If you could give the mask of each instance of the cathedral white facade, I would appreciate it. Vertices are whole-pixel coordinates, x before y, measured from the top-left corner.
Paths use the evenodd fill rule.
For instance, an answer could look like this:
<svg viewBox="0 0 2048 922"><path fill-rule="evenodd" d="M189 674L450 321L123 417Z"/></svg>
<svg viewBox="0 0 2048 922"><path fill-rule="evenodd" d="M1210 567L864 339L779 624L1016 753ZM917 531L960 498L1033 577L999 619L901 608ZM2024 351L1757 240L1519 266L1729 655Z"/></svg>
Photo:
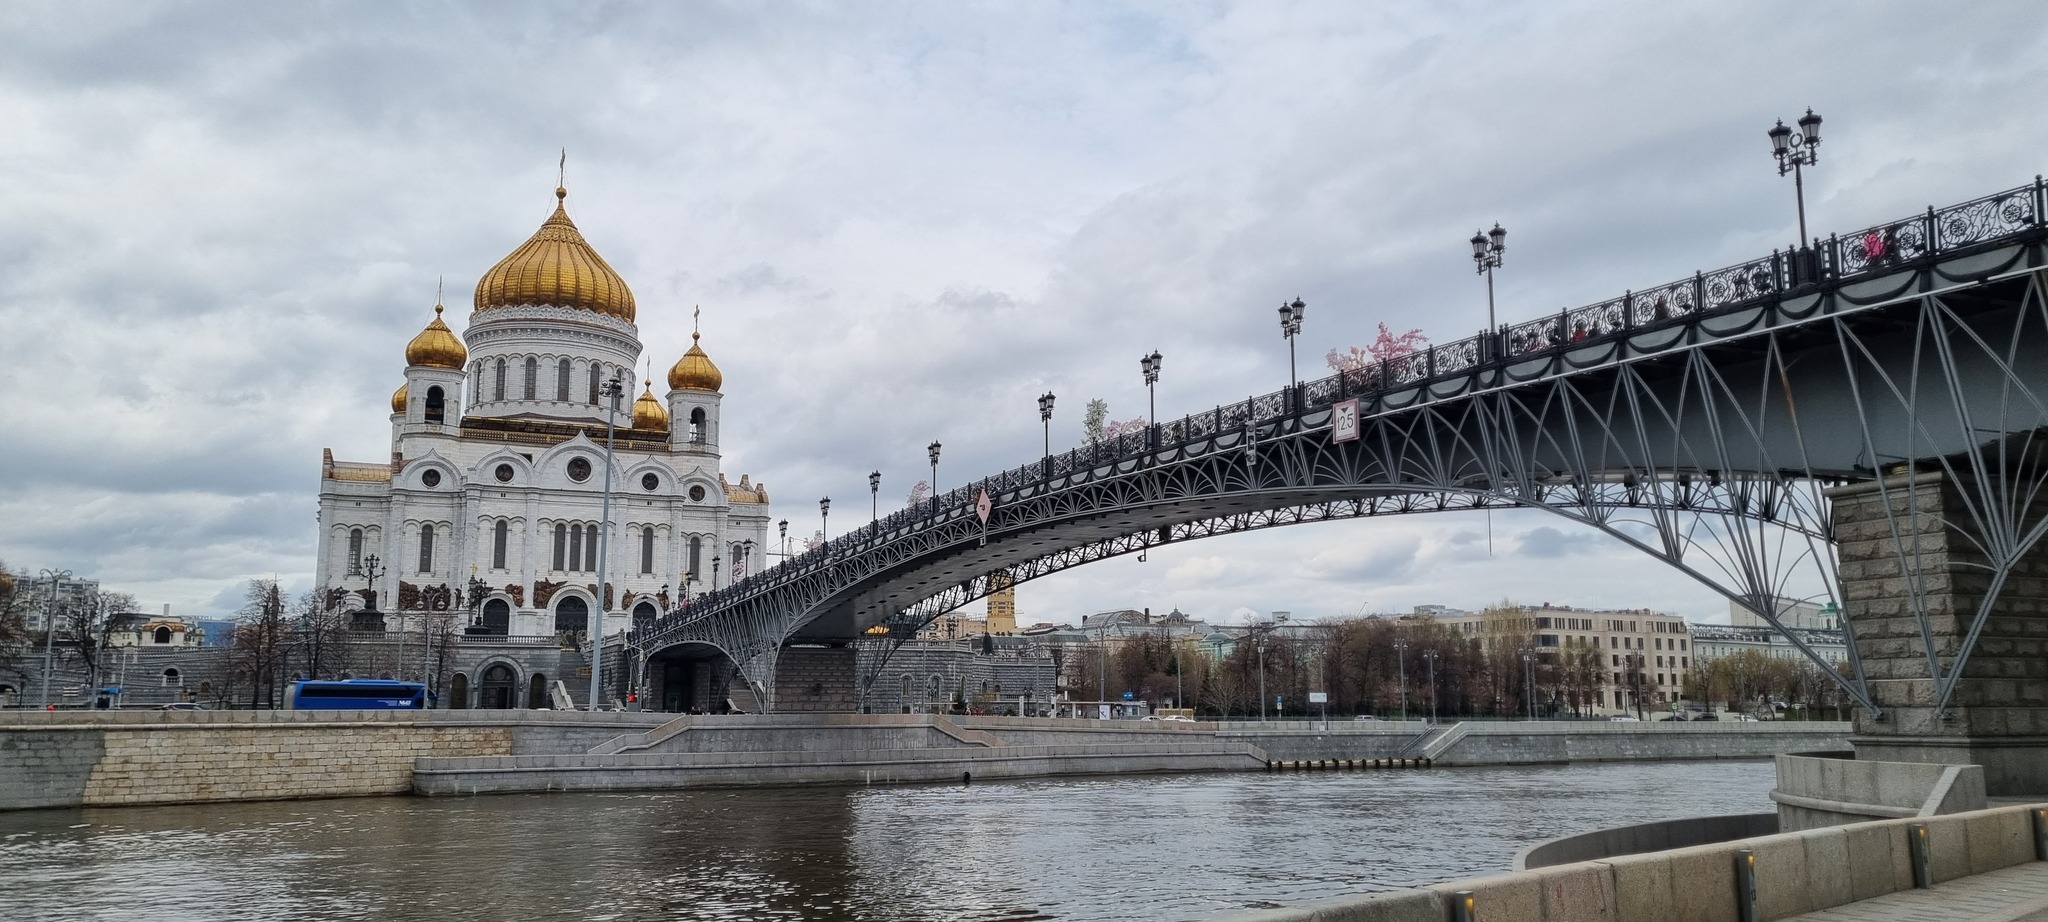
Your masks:
<svg viewBox="0 0 2048 922"><path fill-rule="evenodd" d="M605 484L606 384L616 378L629 388L642 353L632 292L570 222L560 187L555 210L534 235L480 278L466 328L460 340L441 318L443 307L405 349L404 382L392 397L390 459L371 462L336 461L328 449L321 466L317 581L333 604L395 612L462 611L473 579L484 588L469 635L540 638L587 631L600 602L599 553ZM697 342L668 370L666 400L656 398L648 381L637 400L617 403L607 554L607 634L627 627L627 616L648 617L756 569L767 549L768 495L745 476L730 484L718 466L722 375Z"/></svg>

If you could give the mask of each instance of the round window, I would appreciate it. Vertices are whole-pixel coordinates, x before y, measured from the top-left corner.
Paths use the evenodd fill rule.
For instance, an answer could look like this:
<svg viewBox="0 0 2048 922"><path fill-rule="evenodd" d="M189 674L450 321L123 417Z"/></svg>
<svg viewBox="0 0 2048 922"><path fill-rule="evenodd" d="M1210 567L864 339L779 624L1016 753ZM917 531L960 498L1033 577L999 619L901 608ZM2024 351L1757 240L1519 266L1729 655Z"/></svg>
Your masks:
<svg viewBox="0 0 2048 922"><path fill-rule="evenodd" d="M689 490L689 496L692 501L701 502L705 499L706 494L704 488L700 485L693 485Z"/></svg>
<svg viewBox="0 0 2048 922"><path fill-rule="evenodd" d="M660 479L655 473L645 473L641 479L641 483L644 489L650 491L656 490L660 485Z"/></svg>
<svg viewBox="0 0 2048 922"><path fill-rule="evenodd" d="M429 469L422 474L421 481L425 486L430 488L439 486L441 482L441 473L437 470Z"/></svg>
<svg viewBox="0 0 2048 922"><path fill-rule="evenodd" d="M567 465L567 475L574 481L579 483L588 480L591 474L591 465L587 459L581 457L571 458Z"/></svg>
<svg viewBox="0 0 2048 922"><path fill-rule="evenodd" d="M497 480L501 482L509 482L513 479L514 473L514 469L508 464L500 464L495 468L494 475Z"/></svg>

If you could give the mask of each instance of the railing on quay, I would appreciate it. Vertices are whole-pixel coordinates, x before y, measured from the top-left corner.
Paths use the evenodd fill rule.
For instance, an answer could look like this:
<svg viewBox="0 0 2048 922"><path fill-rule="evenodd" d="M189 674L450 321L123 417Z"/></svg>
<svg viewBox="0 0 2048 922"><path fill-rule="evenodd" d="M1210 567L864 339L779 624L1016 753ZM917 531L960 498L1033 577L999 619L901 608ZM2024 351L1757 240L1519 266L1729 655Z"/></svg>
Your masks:
<svg viewBox="0 0 2048 922"><path fill-rule="evenodd" d="M1429 346L1408 354L1091 443L954 488L820 544L739 581L696 597L661 620L664 629L825 567L846 557L917 529L973 515L975 499L984 489L993 497L1132 461L1281 418L1320 409L1353 397L1367 398L1601 343L1643 331L1695 322L1698 318L1734 312L1769 301L1881 275L1968 251L2009 244L2042 233L2048 206L2048 187L2038 175L2033 183L1849 233L1833 235L1740 264L1640 290L1539 319L1503 325L1470 338Z"/></svg>

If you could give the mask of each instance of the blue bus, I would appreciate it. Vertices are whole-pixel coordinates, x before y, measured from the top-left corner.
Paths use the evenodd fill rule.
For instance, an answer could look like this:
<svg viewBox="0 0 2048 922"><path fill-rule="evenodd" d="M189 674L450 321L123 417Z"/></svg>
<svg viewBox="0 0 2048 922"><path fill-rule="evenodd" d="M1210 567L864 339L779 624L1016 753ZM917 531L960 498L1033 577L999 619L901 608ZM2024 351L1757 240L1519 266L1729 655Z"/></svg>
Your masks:
<svg viewBox="0 0 2048 922"><path fill-rule="evenodd" d="M338 709L426 709L428 702L427 688L423 683L372 679L350 679L346 680L302 680L293 684L290 696L290 707L295 710Z"/></svg>

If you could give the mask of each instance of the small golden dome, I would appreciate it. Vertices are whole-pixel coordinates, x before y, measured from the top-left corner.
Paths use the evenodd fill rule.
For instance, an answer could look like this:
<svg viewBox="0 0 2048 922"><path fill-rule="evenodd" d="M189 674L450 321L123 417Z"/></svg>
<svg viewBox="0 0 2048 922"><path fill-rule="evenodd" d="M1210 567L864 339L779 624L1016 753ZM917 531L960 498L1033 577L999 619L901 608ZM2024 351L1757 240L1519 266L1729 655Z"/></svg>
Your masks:
<svg viewBox="0 0 2048 922"><path fill-rule="evenodd" d="M393 414L402 414L406 412L408 397L408 384L402 383L393 394L391 398L391 406Z"/></svg>
<svg viewBox="0 0 2048 922"><path fill-rule="evenodd" d="M630 322L635 319L635 299L625 282L585 240L561 204L567 190L557 187L558 207L531 238L487 271L476 287L474 306L477 311L530 304L565 307L609 314Z"/></svg>
<svg viewBox="0 0 2048 922"><path fill-rule="evenodd" d="M444 307L438 303L435 307L435 317L407 346L405 355L408 366L425 366L461 370L466 362L467 350L441 318Z"/></svg>
<svg viewBox="0 0 2048 922"><path fill-rule="evenodd" d="M664 431L669 428L670 419L668 413L661 403L651 392L651 380L644 382L646 387L633 406L632 429Z"/></svg>
<svg viewBox="0 0 2048 922"><path fill-rule="evenodd" d="M701 334L693 333L693 345L669 371L667 379L672 390L694 390L719 392L722 385L722 374L698 343Z"/></svg>

